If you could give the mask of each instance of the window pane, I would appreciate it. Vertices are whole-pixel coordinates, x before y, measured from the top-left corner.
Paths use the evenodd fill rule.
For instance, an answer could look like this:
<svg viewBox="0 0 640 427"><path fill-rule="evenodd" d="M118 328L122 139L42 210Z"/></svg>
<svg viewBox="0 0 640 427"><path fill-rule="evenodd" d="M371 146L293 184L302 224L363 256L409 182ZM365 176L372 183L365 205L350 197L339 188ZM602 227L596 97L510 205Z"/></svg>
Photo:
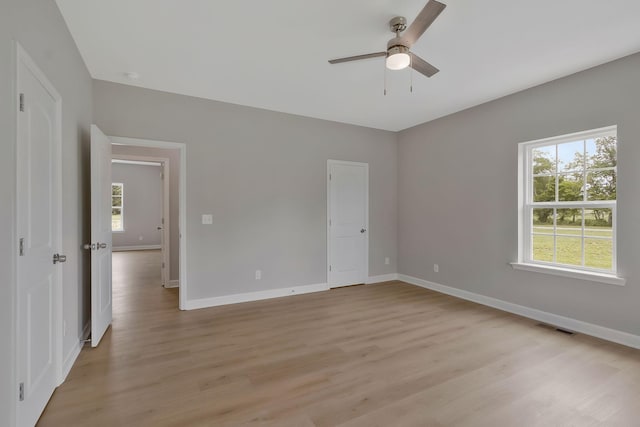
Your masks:
<svg viewBox="0 0 640 427"><path fill-rule="evenodd" d="M587 175L587 194L588 200L616 200L617 195L616 192L616 171L612 169L603 171L589 172Z"/></svg>
<svg viewBox="0 0 640 427"><path fill-rule="evenodd" d="M122 197L120 196L112 196L112 206L122 207Z"/></svg>
<svg viewBox="0 0 640 427"><path fill-rule="evenodd" d="M602 237L613 238L613 226L612 209L606 208L600 209L585 209L585 236L590 237Z"/></svg>
<svg viewBox="0 0 640 427"><path fill-rule="evenodd" d="M112 186L112 195L122 195L122 186L120 185L115 184L113 185Z"/></svg>
<svg viewBox="0 0 640 427"><path fill-rule="evenodd" d="M537 235L533 234L532 237L532 260L538 261L553 262L554 242L554 236Z"/></svg>
<svg viewBox="0 0 640 427"><path fill-rule="evenodd" d="M584 141L578 141L574 142L571 142L558 145L558 167L559 171L580 171L584 170Z"/></svg>
<svg viewBox="0 0 640 427"><path fill-rule="evenodd" d="M614 135L613 136L605 137L598 138L587 141L587 169L615 167L617 164L617 139Z"/></svg>
<svg viewBox="0 0 640 427"><path fill-rule="evenodd" d="M558 236L556 239L556 262L563 264L582 266L582 239L579 237L564 237Z"/></svg>
<svg viewBox="0 0 640 427"><path fill-rule="evenodd" d="M112 208L112 230L114 231L118 231L123 229L122 222L122 212L121 208Z"/></svg>
<svg viewBox="0 0 640 427"><path fill-rule="evenodd" d="M532 150L533 172L534 175L541 174L556 174L556 148L555 144L550 146L536 148Z"/></svg>
<svg viewBox="0 0 640 427"><path fill-rule="evenodd" d="M555 176L543 176L539 177L533 177L533 202L546 202L551 201L555 202Z"/></svg>
<svg viewBox="0 0 640 427"><path fill-rule="evenodd" d="M553 224L553 209L547 208L534 208L532 213L532 217L533 233L554 233Z"/></svg>
<svg viewBox="0 0 640 427"><path fill-rule="evenodd" d="M583 182L584 178L582 173L575 173L571 174L567 174L559 175L558 180L558 201L583 201L583 189L584 187Z"/></svg>
<svg viewBox="0 0 640 427"><path fill-rule="evenodd" d="M585 238L585 266L587 267L611 270L612 268L613 241L608 239L595 239Z"/></svg>
<svg viewBox="0 0 640 427"><path fill-rule="evenodd" d="M558 235L565 235L582 236L582 208L574 208L570 209L557 209L557 217L556 222L557 226L556 230Z"/></svg>

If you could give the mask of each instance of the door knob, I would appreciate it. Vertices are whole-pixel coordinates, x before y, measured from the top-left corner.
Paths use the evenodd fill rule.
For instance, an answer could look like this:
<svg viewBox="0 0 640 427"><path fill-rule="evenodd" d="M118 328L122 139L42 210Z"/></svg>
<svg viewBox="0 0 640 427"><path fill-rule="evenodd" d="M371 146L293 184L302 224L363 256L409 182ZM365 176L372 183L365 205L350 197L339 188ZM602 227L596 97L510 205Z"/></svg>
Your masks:
<svg viewBox="0 0 640 427"><path fill-rule="evenodd" d="M103 249L107 248L107 244L105 243L98 243L98 247L99 249Z"/></svg>
<svg viewBox="0 0 640 427"><path fill-rule="evenodd" d="M159 226L158 225L157 230L162 230L163 228Z"/></svg>
<svg viewBox="0 0 640 427"><path fill-rule="evenodd" d="M66 255L54 254L53 257L53 264L66 262Z"/></svg>
<svg viewBox="0 0 640 427"><path fill-rule="evenodd" d="M365 233L367 230L364 228L363 227L360 231L361 233Z"/></svg>
<svg viewBox="0 0 640 427"><path fill-rule="evenodd" d="M83 247L86 250L92 250L96 249L95 244L87 243L88 244L84 244Z"/></svg>

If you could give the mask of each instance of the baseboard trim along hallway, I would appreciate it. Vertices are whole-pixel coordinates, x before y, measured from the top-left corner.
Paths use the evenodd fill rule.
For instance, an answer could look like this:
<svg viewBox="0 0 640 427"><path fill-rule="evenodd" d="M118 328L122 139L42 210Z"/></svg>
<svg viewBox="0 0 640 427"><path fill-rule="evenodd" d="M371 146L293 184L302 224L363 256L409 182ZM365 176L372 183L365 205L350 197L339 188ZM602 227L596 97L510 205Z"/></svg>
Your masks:
<svg viewBox="0 0 640 427"><path fill-rule="evenodd" d="M232 304L255 301L316 292L326 291L330 289L327 283L319 283L321 284L306 285L252 292L215 297L189 300L186 301L186 309L189 310ZM364 284L370 284L379 283L397 280L398 276L396 273L368 277Z"/></svg>
<svg viewBox="0 0 640 427"><path fill-rule="evenodd" d="M229 295L207 298L186 300L186 309L190 310L232 304L247 302L262 300L309 293L325 291L329 289L327 283L316 284L283 288Z"/></svg>
<svg viewBox="0 0 640 427"><path fill-rule="evenodd" d="M162 245L137 245L135 246L120 246L112 247L112 251L116 252L127 251L131 251L152 250L157 250L162 249Z"/></svg>

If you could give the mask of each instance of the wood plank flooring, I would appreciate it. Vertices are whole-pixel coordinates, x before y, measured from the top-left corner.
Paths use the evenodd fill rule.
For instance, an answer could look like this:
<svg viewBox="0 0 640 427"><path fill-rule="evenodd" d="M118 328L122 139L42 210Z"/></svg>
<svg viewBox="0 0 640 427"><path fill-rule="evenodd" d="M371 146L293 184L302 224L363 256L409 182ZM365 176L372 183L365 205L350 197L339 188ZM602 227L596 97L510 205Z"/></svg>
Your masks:
<svg viewBox="0 0 640 427"><path fill-rule="evenodd" d="M153 251L114 253L114 322L98 349L85 348L65 383L56 391L40 421L40 426L298 426L640 426L640 351L580 335L569 336L538 325L533 321L399 282L344 288L326 292L185 312L177 310L177 290L159 287L159 253Z"/></svg>

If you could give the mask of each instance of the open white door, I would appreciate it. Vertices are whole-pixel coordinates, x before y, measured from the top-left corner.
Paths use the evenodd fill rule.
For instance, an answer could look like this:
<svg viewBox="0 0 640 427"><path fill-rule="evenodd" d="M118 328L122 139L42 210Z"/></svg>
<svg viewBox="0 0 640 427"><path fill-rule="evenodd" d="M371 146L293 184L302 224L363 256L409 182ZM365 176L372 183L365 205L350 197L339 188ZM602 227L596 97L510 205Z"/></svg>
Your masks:
<svg viewBox="0 0 640 427"><path fill-rule="evenodd" d="M93 348L97 346L112 321L112 242L111 209L111 141L97 126L91 125L91 242L90 246L91 252L91 344Z"/></svg>
<svg viewBox="0 0 640 427"><path fill-rule="evenodd" d="M17 399L17 425L21 427L35 425L59 381L58 372L61 356L61 262L66 261L66 257L56 253L61 247L61 129L60 97L42 73L18 45L17 70L19 100L16 104L17 110L17 223L18 243L17 254L17 370L18 388L15 395Z"/></svg>
<svg viewBox="0 0 640 427"><path fill-rule="evenodd" d="M368 273L368 164L362 163L328 160L328 283L330 287L346 286L365 283Z"/></svg>

